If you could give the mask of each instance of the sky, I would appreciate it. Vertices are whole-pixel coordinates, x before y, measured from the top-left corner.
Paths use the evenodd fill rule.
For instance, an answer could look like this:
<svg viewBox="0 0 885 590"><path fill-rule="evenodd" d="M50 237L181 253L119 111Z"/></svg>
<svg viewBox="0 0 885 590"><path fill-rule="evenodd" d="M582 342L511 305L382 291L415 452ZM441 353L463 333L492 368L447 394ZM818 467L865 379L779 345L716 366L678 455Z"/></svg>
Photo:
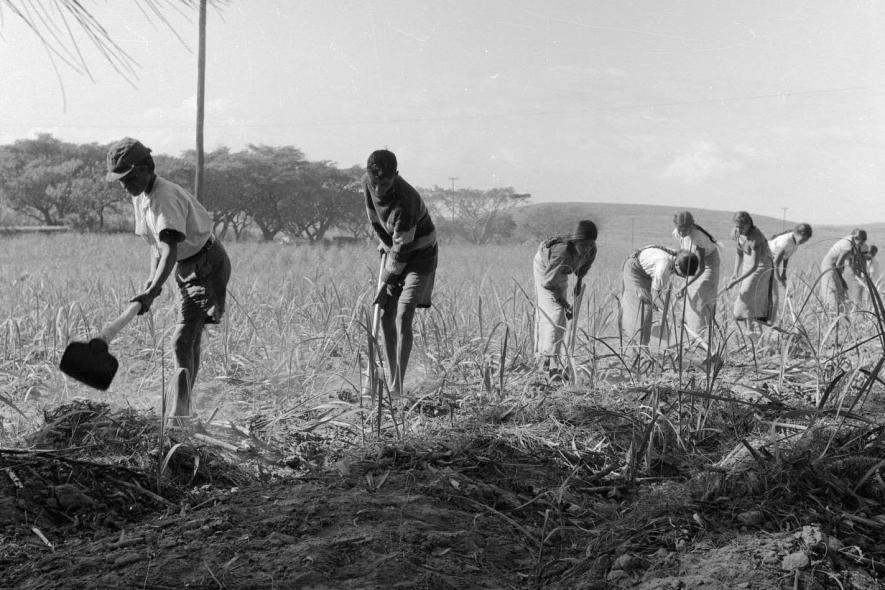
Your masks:
<svg viewBox="0 0 885 590"><path fill-rule="evenodd" d="M616 0L437 0L431 1L233 0L208 13L205 142L207 151L223 145L237 151L251 144L298 147L312 160L329 160L344 168L364 163L371 150L387 147L398 155L400 174L413 185L484 189L511 186L537 203L580 201L736 210L813 223L858 224L885 221L885 59L885 3L874 0ZM85 5L136 64L134 77L118 74L82 36L78 45L91 74L85 75L50 57L38 40L0 1L0 145L47 132L64 141L108 143L125 136L137 137L157 153L178 154L194 147L197 28L195 10L168 14L175 33L132 1L84 1Z"/></svg>

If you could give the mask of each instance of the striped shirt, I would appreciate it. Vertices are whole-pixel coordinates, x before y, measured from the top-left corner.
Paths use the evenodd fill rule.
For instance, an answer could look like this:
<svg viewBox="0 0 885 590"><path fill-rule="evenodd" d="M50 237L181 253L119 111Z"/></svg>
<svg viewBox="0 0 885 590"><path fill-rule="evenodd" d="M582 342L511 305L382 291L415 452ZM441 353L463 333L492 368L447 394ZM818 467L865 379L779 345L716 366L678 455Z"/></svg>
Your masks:
<svg viewBox="0 0 885 590"><path fill-rule="evenodd" d="M382 281L387 284L395 284L406 271L422 274L432 271L436 267L437 249L437 241L435 227L426 206L418 192L397 174L392 186L384 195L379 196L369 180L368 175L364 175L362 181L368 219L388 255L382 274Z"/></svg>

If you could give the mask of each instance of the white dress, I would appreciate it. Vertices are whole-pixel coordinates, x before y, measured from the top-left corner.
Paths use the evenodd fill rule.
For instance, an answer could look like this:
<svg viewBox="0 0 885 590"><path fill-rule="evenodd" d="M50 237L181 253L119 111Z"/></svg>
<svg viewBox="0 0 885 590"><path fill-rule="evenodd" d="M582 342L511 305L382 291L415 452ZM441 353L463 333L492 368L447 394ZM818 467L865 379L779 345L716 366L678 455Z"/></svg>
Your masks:
<svg viewBox="0 0 885 590"><path fill-rule="evenodd" d="M684 320L685 326L693 336L699 335L709 324L711 318L715 311L720 275L720 258L718 245L704 232L694 226L687 236L681 236L674 227L673 235L681 249L688 250L696 254L703 250L705 267L701 275L687 288ZM681 309L676 311L681 314Z"/></svg>

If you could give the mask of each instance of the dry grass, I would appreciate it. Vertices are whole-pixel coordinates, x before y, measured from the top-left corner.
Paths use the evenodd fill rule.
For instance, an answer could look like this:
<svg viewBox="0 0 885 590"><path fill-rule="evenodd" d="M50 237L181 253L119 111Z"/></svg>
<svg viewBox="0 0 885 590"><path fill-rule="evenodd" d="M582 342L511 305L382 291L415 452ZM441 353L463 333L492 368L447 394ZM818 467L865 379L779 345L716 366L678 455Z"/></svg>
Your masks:
<svg viewBox="0 0 885 590"><path fill-rule="evenodd" d="M422 462L446 466L463 485L457 496L494 518L507 519L535 560L534 582L566 581L604 568L615 552L670 546L699 532L698 516L707 531L736 525L739 511L759 503L772 524L789 527L812 517L837 534L849 535L869 555L885 555L875 540L880 531L868 508L882 503L883 435L881 312L867 310L833 318L823 311L815 293L815 274L794 272L781 327L752 342L730 320L731 301L720 299L710 345L719 354L717 362L675 337L633 361L617 335L617 300L623 251L605 249L588 277L575 344L576 383L551 383L534 370L531 258L535 246L472 248L444 245L433 309L417 314L415 348L403 398L386 402L380 413L360 391L370 301L378 262L373 250L233 243L229 248L235 270L226 322L208 334L196 395L199 414L247 437L277 462L302 469L322 469L348 452L365 455L368 467L404 468ZM143 244L130 237L57 236L13 239L3 261L11 279L0 285L0 300L7 315L0 319L0 435L12 444L39 429L41 412L80 397L141 412L160 409L161 385L171 369L169 338L175 318L172 298L167 292L149 315L128 328L111 347L122 366L109 392L99 393L63 378L55 367L68 338L82 338L121 311L147 265ZM741 469L720 463L746 450ZM61 439L69 445L89 444L66 431ZM104 451L117 453L115 444L104 440ZM138 438L154 440L154 430Z"/></svg>

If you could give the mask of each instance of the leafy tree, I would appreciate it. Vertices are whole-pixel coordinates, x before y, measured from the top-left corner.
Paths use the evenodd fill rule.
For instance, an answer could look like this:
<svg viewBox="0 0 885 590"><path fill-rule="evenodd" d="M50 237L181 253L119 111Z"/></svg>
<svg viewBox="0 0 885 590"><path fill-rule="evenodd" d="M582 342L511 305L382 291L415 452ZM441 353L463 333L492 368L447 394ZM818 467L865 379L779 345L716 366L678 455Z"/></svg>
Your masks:
<svg viewBox="0 0 885 590"><path fill-rule="evenodd" d="M74 177L71 181L71 191L75 198L78 205L76 209L69 217L70 224L77 229L93 231L103 231L108 229L108 217L119 215L128 197L116 183L106 182L104 177L105 171L104 165L83 165L81 172L87 173Z"/></svg>
<svg viewBox="0 0 885 590"><path fill-rule="evenodd" d="M116 182L110 183L105 180L107 146L92 143L72 146L73 152L83 164L73 175L71 182L71 192L75 206L67 221L77 229L99 231L107 229L108 217L118 217L122 211L128 211L129 197Z"/></svg>
<svg viewBox="0 0 885 590"><path fill-rule="evenodd" d="M230 153L229 148L219 148L207 156L204 204L212 214L215 231L223 239L230 230L237 241L241 238L251 219L249 215L246 188L243 181L245 162Z"/></svg>
<svg viewBox="0 0 885 590"><path fill-rule="evenodd" d="M36 139L19 140L10 146L4 146L0 152L0 187L7 205L14 211L45 225L62 225L64 218L75 209L71 192L71 177L84 163L73 155L73 146L59 141L48 134L39 134Z"/></svg>
<svg viewBox="0 0 885 590"><path fill-rule="evenodd" d="M454 192L434 185L433 189L423 190L433 214L435 224L439 226L441 234L451 232L469 242L480 245L510 238L516 227L511 214L513 208L527 203L531 198L530 194L516 193L513 187L495 188L485 191L473 189L461 189Z"/></svg>
<svg viewBox="0 0 885 590"><path fill-rule="evenodd" d="M238 173L238 183L241 188L241 198L245 212L250 216L261 233L263 240L269 241L286 228L286 211L292 209L288 201L292 200L293 188L299 180L299 172L305 164L303 152L291 146L277 147L250 144L247 149L232 156L237 159Z"/></svg>
<svg viewBox="0 0 885 590"><path fill-rule="evenodd" d="M358 179L354 178L351 172L339 169L327 161L304 163L297 171L297 178L292 187L292 193L285 203L283 210L286 231L293 236L300 236L314 242L321 240L332 227L338 227L344 220L353 219L358 212L367 221L358 190Z"/></svg>
<svg viewBox="0 0 885 590"><path fill-rule="evenodd" d="M282 231L314 241L322 240L332 228L343 230L357 238L368 235L369 229L360 188L361 168L340 169L329 161L309 162L301 151L291 146L278 147L250 145L244 151L232 152L224 146L209 154L205 179L206 193L204 204L213 216L214 230L222 237L231 230L238 240L249 225L257 226L263 240L271 240ZM104 182L106 147L96 144L79 145L64 143L48 135L42 135L33 140L21 140L9 146L0 146L0 194L15 211L48 225L67 223L79 229L90 231L115 229L123 214L130 214L129 200L118 184ZM154 153L157 173L191 191L193 183L195 159L193 150L178 157Z"/></svg>
<svg viewBox="0 0 885 590"><path fill-rule="evenodd" d="M368 237L373 233L367 216L364 198L361 186L361 179L366 170L358 166L342 171L351 179L345 188L348 198L346 205L339 213L338 218L334 226L356 239L363 239Z"/></svg>
<svg viewBox="0 0 885 590"><path fill-rule="evenodd" d="M233 231L235 239L239 240L250 220L244 198L243 166L245 161L226 147L220 147L208 154L204 181L205 193L201 202L213 217L213 231L223 240L229 231ZM169 180L178 184L193 194L194 188L196 154L194 150L187 150L179 157L160 155L154 157L158 173Z"/></svg>
<svg viewBox="0 0 885 590"><path fill-rule="evenodd" d="M187 150L179 157L162 154L152 154L156 168L156 173L180 186L193 194L194 188L195 156L193 150Z"/></svg>
<svg viewBox="0 0 885 590"><path fill-rule="evenodd" d="M81 229L103 229L107 215L118 213L125 200L119 187L104 181L104 164L106 147L93 143L79 145L61 142L48 134L39 134L36 139L19 140L11 145L0 147L0 189L8 207L24 216L46 225L70 224Z"/></svg>

